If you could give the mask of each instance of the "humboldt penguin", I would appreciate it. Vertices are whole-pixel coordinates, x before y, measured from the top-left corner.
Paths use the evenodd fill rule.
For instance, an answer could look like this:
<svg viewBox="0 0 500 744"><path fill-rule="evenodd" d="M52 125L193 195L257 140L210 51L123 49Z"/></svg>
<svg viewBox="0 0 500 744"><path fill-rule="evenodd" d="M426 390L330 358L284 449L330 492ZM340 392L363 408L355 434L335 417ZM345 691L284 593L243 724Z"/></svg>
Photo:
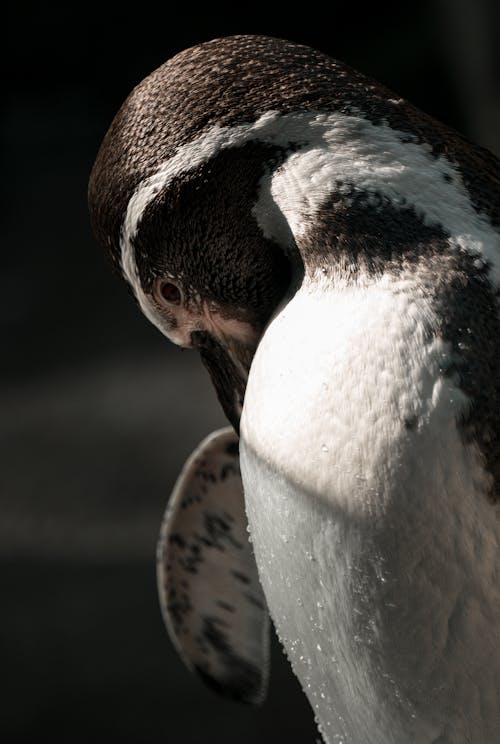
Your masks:
<svg viewBox="0 0 500 744"><path fill-rule="evenodd" d="M268 611L327 744L494 744L500 732L500 327L498 309L500 266L500 173L498 159L374 81L318 51L288 41L258 36L233 36L204 43L177 54L139 84L121 107L102 143L90 178L89 199L93 230L149 320L175 344L199 350L231 427L208 437L184 467L167 510L158 550L160 596L168 630L187 664L221 694L256 703L265 695L268 666Z"/></svg>

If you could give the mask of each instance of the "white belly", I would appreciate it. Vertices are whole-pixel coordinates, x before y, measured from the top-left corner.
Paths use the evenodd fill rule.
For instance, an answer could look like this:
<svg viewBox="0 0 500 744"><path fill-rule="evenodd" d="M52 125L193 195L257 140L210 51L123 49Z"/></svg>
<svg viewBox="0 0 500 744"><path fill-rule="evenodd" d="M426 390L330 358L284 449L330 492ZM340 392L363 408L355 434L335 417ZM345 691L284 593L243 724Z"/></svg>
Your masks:
<svg viewBox="0 0 500 744"><path fill-rule="evenodd" d="M433 315L417 294L387 279L368 287L314 295L302 289L268 328L252 365L241 424L241 463L248 517L260 576L272 616L293 667L315 711L327 744L496 743L500 729L500 535L498 515L486 499L488 480L475 445L464 444L454 421L467 402L449 379L439 376L448 354L446 346L428 335Z"/></svg>

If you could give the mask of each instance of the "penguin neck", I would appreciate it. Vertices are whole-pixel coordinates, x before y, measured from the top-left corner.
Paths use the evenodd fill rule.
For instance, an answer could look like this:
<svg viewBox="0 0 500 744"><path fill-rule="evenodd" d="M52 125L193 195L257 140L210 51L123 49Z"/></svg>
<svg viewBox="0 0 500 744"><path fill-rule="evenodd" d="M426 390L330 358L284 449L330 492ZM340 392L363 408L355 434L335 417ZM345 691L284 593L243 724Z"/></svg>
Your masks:
<svg viewBox="0 0 500 744"><path fill-rule="evenodd" d="M435 157L430 147L385 124L375 124L362 117L335 112L327 114L292 114L279 117L268 116L265 125L259 123L258 138L278 144L288 152L278 166L265 173L260 182L260 192L252 212L264 235L277 241L288 256L298 253L306 274L342 261L351 273L359 260L378 272L389 259L397 260L405 254L424 254L430 241L443 240L456 252L468 252L482 265L489 264L492 283L500 283L499 236L487 216L477 210L465 185L458 165L443 156ZM388 243L386 236L388 229L392 230L392 240Z"/></svg>

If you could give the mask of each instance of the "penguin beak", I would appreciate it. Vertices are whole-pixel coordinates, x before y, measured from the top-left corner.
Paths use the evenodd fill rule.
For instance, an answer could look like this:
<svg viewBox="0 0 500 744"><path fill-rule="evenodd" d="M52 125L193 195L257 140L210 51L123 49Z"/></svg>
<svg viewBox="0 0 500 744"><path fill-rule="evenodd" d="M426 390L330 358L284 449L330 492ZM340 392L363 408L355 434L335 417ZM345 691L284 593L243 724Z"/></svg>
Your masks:
<svg viewBox="0 0 500 744"><path fill-rule="evenodd" d="M201 358L210 375L219 400L226 416L238 435L240 420L248 375L256 346L245 344L232 336L217 337L208 331L192 331L191 336L192 346L199 350Z"/></svg>

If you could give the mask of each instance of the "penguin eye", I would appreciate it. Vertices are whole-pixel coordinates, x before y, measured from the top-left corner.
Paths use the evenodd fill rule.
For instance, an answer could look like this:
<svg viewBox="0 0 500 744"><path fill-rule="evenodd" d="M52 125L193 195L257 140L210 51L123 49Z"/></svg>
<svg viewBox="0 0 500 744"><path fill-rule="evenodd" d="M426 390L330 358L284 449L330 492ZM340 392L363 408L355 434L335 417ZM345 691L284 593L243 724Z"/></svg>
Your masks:
<svg viewBox="0 0 500 744"><path fill-rule="evenodd" d="M163 282L160 286L160 292L163 299L170 304L180 305L181 301L181 297L182 298L180 289L176 285L171 282Z"/></svg>

